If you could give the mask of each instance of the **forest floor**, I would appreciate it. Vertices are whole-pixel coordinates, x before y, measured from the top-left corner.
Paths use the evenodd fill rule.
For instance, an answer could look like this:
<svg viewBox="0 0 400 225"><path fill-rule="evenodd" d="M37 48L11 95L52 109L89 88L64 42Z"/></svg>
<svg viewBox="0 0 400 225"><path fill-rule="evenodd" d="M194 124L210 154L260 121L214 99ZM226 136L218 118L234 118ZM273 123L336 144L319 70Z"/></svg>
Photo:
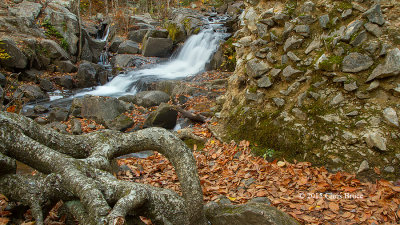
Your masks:
<svg viewBox="0 0 400 225"><path fill-rule="evenodd" d="M206 142L193 143L189 144L197 161L198 171L203 189L205 201L229 202L233 204L242 204L257 197L262 197L269 200L270 204L287 213L303 224L400 224L400 182L393 183L385 180L379 180L373 183L359 181L355 175L343 172L330 173L323 167L314 167L308 162L296 162L290 163L284 160L279 160L268 161L262 157L254 156L251 151L252 142L244 140L237 142L231 141L230 143L222 142L212 135L208 128L209 124L216 125L211 121L204 123L196 123L193 128L196 135L204 138ZM179 193L180 189L178 180L173 168L167 159L160 154L155 153L147 158L124 158L119 160L120 168L125 168L115 174L119 179L149 184L154 186L171 189ZM195 97L191 97L185 104L185 109L203 109L207 111L214 104L212 99L202 95ZM6 208L8 203L6 198L0 194L0 225L7 224L12 215ZM224 78L226 74L217 72L213 73L207 72L198 76L199 80L208 81ZM48 218L46 224L63 224L63 218L57 217L57 206ZM130 114L137 123L142 123L145 116L137 111ZM34 224L29 209L24 215L24 225ZM85 124L93 122L82 119L84 133L97 131L85 128ZM217 96L224 93L224 89L213 90ZM375 173L380 173L379 169L375 169ZM145 220L148 225L152 223ZM189 81L187 85L193 85Z"/></svg>

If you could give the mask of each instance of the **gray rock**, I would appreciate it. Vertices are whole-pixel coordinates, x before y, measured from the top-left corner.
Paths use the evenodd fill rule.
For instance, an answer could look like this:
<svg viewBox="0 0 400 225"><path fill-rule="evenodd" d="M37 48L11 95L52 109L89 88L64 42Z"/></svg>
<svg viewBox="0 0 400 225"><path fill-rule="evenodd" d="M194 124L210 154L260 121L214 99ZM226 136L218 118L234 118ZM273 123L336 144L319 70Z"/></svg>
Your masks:
<svg viewBox="0 0 400 225"><path fill-rule="evenodd" d="M144 124L149 127L162 127L168 129L172 129L175 127L177 118L177 112L171 105L164 103L162 103L157 109L156 111L152 112L146 120Z"/></svg>
<svg viewBox="0 0 400 225"><path fill-rule="evenodd" d="M39 87L44 91L49 92L54 91L55 89L55 88L52 82L49 80L45 78L41 78L43 79L40 79Z"/></svg>
<svg viewBox="0 0 400 225"><path fill-rule="evenodd" d="M125 112L125 108L123 104L119 100L115 98L106 97L90 96L85 96L81 102L72 103L71 110L77 111L81 104L81 115L82 117L95 120L97 123L101 124L106 125L106 123L115 119L116 117ZM77 114L78 113L70 112L73 114Z"/></svg>
<svg viewBox="0 0 400 225"><path fill-rule="evenodd" d="M370 94L369 93L365 91L360 90L356 92L356 97L360 99L368 99L370 98Z"/></svg>
<svg viewBox="0 0 400 225"><path fill-rule="evenodd" d="M377 25L372 23L366 23L364 26L366 30L375 36L379 38L380 37L381 37L383 33L381 28Z"/></svg>
<svg viewBox="0 0 400 225"><path fill-rule="evenodd" d="M261 88L267 88L272 86L272 83L269 77L268 76L264 76L257 81L257 86Z"/></svg>
<svg viewBox="0 0 400 225"><path fill-rule="evenodd" d="M113 119L114 120L106 121L106 127L110 129L120 131L124 131L134 125L134 121L130 118L124 114L120 114L120 115Z"/></svg>
<svg viewBox="0 0 400 225"><path fill-rule="evenodd" d="M290 95L290 94L298 89L300 85L300 82L297 81L295 82L288 87L287 90L281 90L280 93L286 96Z"/></svg>
<svg viewBox="0 0 400 225"><path fill-rule="evenodd" d="M354 91L358 89L357 83L358 82L354 81L350 83L345 83L344 85L344 89L349 92L350 92Z"/></svg>
<svg viewBox="0 0 400 225"><path fill-rule="evenodd" d="M364 160L360 165L358 170L357 173L360 173L368 170L369 168L369 164L367 160Z"/></svg>
<svg viewBox="0 0 400 225"><path fill-rule="evenodd" d="M296 36L291 36L293 37L288 38L285 43L284 46L284 51L287 52L287 51L299 48L302 44L304 39L295 37Z"/></svg>
<svg viewBox="0 0 400 225"><path fill-rule="evenodd" d="M374 24L382 25L385 23L385 19L383 17L380 4L377 4L373 6L363 14L363 16L368 18L369 22L376 23Z"/></svg>
<svg viewBox="0 0 400 225"><path fill-rule="evenodd" d="M301 60L296 54L290 51L288 53L287 51L287 55L293 62L297 62Z"/></svg>
<svg viewBox="0 0 400 225"><path fill-rule="evenodd" d="M36 105L33 110L34 110L35 113L40 114L46 113L50 110L48 108L42 105Z"/></svg>
<svg viewBox="0 0 400 225"><path fill-rule="evenodd" d="M176 21L168 21L164 24L167 29L169 33L168 38L170 38L175 44L180 42L184 42L186 40L187 36L184 24L180 23Z"/></svg>
<svg viewBox="0 0 400 225"><path fill-rule="evenodd" d="M305 1L303 5L302 3L301 11L304 13L309 13L313 12L315 8L315 4L311 1L306 1L306 3Z"/></svg>
<svg viewBox="0 0 400 225"><path fill-rule="evenodd" d="M359 115L359 112L357 110L353 110L355 111L352 111L346 114L346 116L350 117L354 117Z"/></svg>
<svg viewBox="0 0 400 225"><path fill-rule="evenodd" d="M289 57L285 54L281 56L281 65L287 65L289 62Z"/></svg>
<svg viewBox="0 0 400 225"><path fill-rule="evenodd" d="M333 82L336 83L343 83L347 81L349 79L347 77L343 76L342 77L338 77L333 79Z"/></svg>
<svg viewBox="0 0 400 225"><path fill-rule="evenodd" d="M341 18L344 19L345 19L351 16L352 14L352 9L346 9L348 10L344 10L342 13Z"/></svg>
<svg viewBox="0 0 400 225"><path fill-rule="evenodd" d="M78 72L76 77L77 81L77 86L82 88L86 87L90 87L95 86L98 84L97 75L97 71L95 68L94 64L89 62L84 62L79 65Z"/></svg>
<svg viewBox="0 0 400 225"><path fill-rule="evenodd" d="M268 52L267 56L266 57L268 62L272 63L272 64L276 63L276 61L275 57L272 52Z"/></svg>
<svg viewBox="0 0 400 225"><path fill-rule="evenodd" d="M48 57L53 60L69 60L69 54L56 42L52 40L44 39L40 41L40 46L47 52L46 55Z"/></svg>
<svg viewBox="0 0 400 225"><path fill-rule="evenodd" d="M120 54L135 54L139 53L139 47L137 43L133 41L129 40L123 42L119 45L117 53Z"/></svg>
<svg viewBox="0 0 400 225"><path fill-rule="evenodd" d="M387 151L387 149L386 145L387 141L386 138L384 138L380 132L376 131L371 131L365 135L364 136L366 142L369 148L372 148L377 149L383 151Z"/></svg>
<svg viewBox="0 0 400 225"><path fill-rule="evenodd" d="M392 166L386 166L384 169L385 172L390 173L394 173L395 172L395 168Z"/></svg>
<svg viewBox="0 0 400 225"><path fill-rule="evenodd" d="M274 78L278 76L282 70L280 69L274 68L272 69L271 69L270 73L269 73L272 78Z"/></svg>
<svg viewBox="0 0 400 225"><path fill-rule="evenodd" d="M310 35L310 26L308 25L297 25L294 29L296 33L298 33L303 36L305 37L309 37Z"/></svg>
<svg viewBox="0 0 400 225"><path fill-rule="evenodd" d="M34 85L23 85L19 87L18 88L14 93L13 97L16 98L20 98L25 99L29 102L34 102L44 100L50 99L49 98L48 94L43 92L38 86Z"/></svg>
<svg viewBox="0 0 400 225"><path fill-rule="evenodd" d="M120 97L119 100L120 100L132 103L140 106L147 107L157 106L161 104L161 103L165 103L169 101L170 100L170 96L166 93L161 91L142 91L133 96L128 95Z"/></svg>
<svg viewBox="0 0 400 225"><path fill-rule="evenodd" d="M72 76L68 75L64 76L58 77L54 77L56 78L54 79L56 84L61 86L62 87L69 89L72 89L74 86L74 84Z"/></svg>
<svg viewBox="0 0 400 225"><path fill-rule="evenodd" d="M375 41L373 41L369 42L365 47L365 50L372 55L376 55L375 54L379 48L380 45L379 42Z"/></svg>
<svg viewBox="0 0 400 225"><path fill-rule="evenodd" d="M357 46L361 45L364 41L366 41L368 37L367 36L367 32L365 31L361 31L354 39L350 41L350 44L353 46Z"/></svg>
<svg viewBox="0 0 400 225"><path fill-rule="evenodd" d="M48 114L48 119L50 122L61 121L66 121L68 118L69 114L69 110L64 108L58 107L51 109L49 115Z"/></svg>
<svg viewBox="0 0 400 225"><path fill-rule="evenodd" d="M128 39L135 42L140 43L142 43L144 37L147 33L150 30L146 29L139 29L141 30L130 31L128 34Z"/></svg>
<svg viewBox="0 0 400 225"><path fill-rule="evenodd" d="M383 43L381 49L380 54L379 52L379 56L383 56L387 54L388 48L390 48L390 45L386 43Z"/></svg>
<svg viewBox="0 0 400 225"><path fill-rule="evenodd" d="M216 203L208 203L205 207L206 215L207 219L214 225L253 225L255 224L260 225L279 224L283 224L288 225L293 224L300 224L291 217L285 213L271 206L268 206L262 203L249 203L241 205L219 205Z"/></svg>
<svg viewBox="0 0 400 225"><path fill-rule="evenodd" d="M29 25L33 25L34 21L38 16L41 10L42 6L43 5L26 0L19 4L18 4L14 7L9 7L8 9L11 14L12 15L21 18L25 19L25 20Z"/></svg>
<svg viewBox="0 0 400 225"><path fill-rule="evenodd" d="M376 80L372 82L371 83L370 85L367 89L367 91L371 91L376 89L380 86L380 82Z"/></svg>
<svg viewBox="0 0 400 225"><path fill-rule="evenodd" d="M286 81L291 80L295 78L304 72L301 71L296 69L295 69L290 65L288 66L283 70L282 74Z"/></svg>
<svg viewBox="0 0 400 225"><path fill-rule="evenodd" d="M146 42L143 48L142 52L144 56L149 57L169 57L171 54L172 49L173 45L173 41L171 39L165 38L154 38L150 37Z"/></svg>
<svg viewBox="0 0 400 225"><path fill-rule="evenodd" d="M301 24L305 24L310 25L316 22L317 20L316 18L311 15L302 15L297 18L299 19Z"/></svg>
<svg viewBox="0 0 400 225"><path fill-rule="evenodd" d="M271 204L270 200L266 197L256 197L252 199L248 202L251 203L262 203L267 205L271 205Z"/></svg>
<svg viewBox="0 0 400 225"><path fill-rule="evenodd" d="M249 76L254 78L258 78L265 74L269 71L271 70L271 68L268 63L265 62L257 59L251 59L253 60L249 60L246 65L246 72Z"/></svg>
<svg viewBox="0 0 400 225"><path fill-rule="evenodd" d="M0 87L4 87L5 86L7 81L6 80L5 76L1 73L0 74Z"/></svg>
<svg viewBox="0 0 400 225"><path fill-rule="evenodd" d="M293 115L297 118L301 120L306 120L307 118L307 114L302 111L298 108L294 108L290 111L292 111Z"/></svg>
<svg viewBox="0 0 400 225"><path fill-rule="evenodd" d="M285 104L285 100L284 99L275 97L276 98L272 98L272 99L278 108L279 107L283 107Z"/></svg>
<svg viewBox="0 0 400 225"><path fill-rule="evenodd" d="M283 13L279 13L275 14L272 18L277 24L284 25L284 23L290 19L291 18L287 15Z"/></svg>
<svg viewBox="0 0 400 225"><path fill-rule="evenodd" d="M383 117L390 125L394 126L399 127L399 122L398 118L397 113L393 108L389 107L389 108L384 109L383 113Z"/></svg>
<svg viewBox="0 0 400 225"><path fill-rule="evenodd" d="M361 12L364 12L368 10L357 2L353 1L350 3L352 4L352 8ZM359 2L361 2L360 0Z"/></svg>
<svg viewBox="0 0 400 225"><path fill-rule="evenodd" d="M109 49L109 51L115 53L117 52L120 45L120 44L124 42L123 38L119 36L116 36L116 38L115 36L111 42Z"/></svg>
<svg viewBox="0 0 400 225"><path fill-rule="evenodd" d="M337 105L339 104L345 100L343 95L341 92L339 93L331 100L330 105L335 106L333 105Z"/></svg>
<svg viewBox="0 0 400 225"><path fill-rule="evenodd" d="M286 39L290 33L294 28L294 24L290 22L286 22L284 28L283 34L282 35L283 39Z"/></svg>
<svg viewBox="0 0 400 225"><path fill-rule="evenodd" d="M52 122L52 123L45 125L63 134L67 134L69 133L65 130L69 127L67 125L59 122Z"/></svg>
<svg viewBox="0 0 400 225"><path fill-rule="evenodd" d="M305 54L308 54L314 50L320 48L322 46L322 42L321 42L320 38L315 38L310 44L305 51Z"/></svg>
<svg viewBox="0 0 400 225"><path fill-rule="evenodd" d="M385 59L385 63L384 64L380 64L376 67L368 78L367 81L368 82L372 80L377 79L393 76L396 76L400 74L400 49L396 48L389 51Z"/></svg>
<svg viewBox="0 0 400 225"><path fill-rule="evenodd" d="M77 68L71 61L67 60L63 61L58 61L54 62L54 65L56 65L56 72L67 73L72 73L77 72L78 69Z"/></svg>
<svg viewBox="0 0 400 225"><path fill-rule="evenodd" d="M72 129L71 127L72 134L77 135L83 134L82 133L82 128L81 123L79 119L73 119L71 122Z"/></svg>
<svg viewBox="0 0 400 225"><path fill-rule="evenodd" d="M35 84L38 80L38 77L42 75L44 73L41 71L39 71L35 69L30 69L22 72L19 77L19 80L31 82L35 82Z"/></svg>
<svg viewBox="0 0 400 225"><path fill-rule="evenodd" d="M320 94L310 91L308 93L310 96L311 97L315 100L318 100L320 98Z"/></svg>
<svg viewBox="0 0 400 225"><path fill-rule="evenodd" d="M24 69L28 64L28 59L23 52L23 51L18 48L16 44L12 39L7 38L4 38L0 39L0 49L2 49L10 56L8 59L4 59L0 60L0 65L7 68L13 68Z"/></svg>
<svg viewBox="0 0 400 225"><path fill-rule="evenodd" d="M329 27L328 26L330 19L328 14L326 14L321 16L320 15L319 20L320 26L325 29Z"/></svg>
<svg viewBox="0 0 400 225"><path fill-rule="evenodd" d="M268 25L266 25L263 23L257 23L256 25L257 29L258 37L262 38L266 38L269 33L268 30Z"/></svg>
<svg viewBox="0 0 400 225"><path fill-rule="evenodd" d="M363 21L358 20L354 20L347 26L345 31L344 32L343 36L340 38L345 41L349 41L354 34L357 33L364 23Z"/></svg>
<svg viewBox="0 0 400 225"><path fill-rule="evenodd" d="M368 56L360 53L354 52L352 52L343 59L342 67L342 71L345 72L350 72L354 73L366 70L372 66L373 64L373 60Z"/></svg>

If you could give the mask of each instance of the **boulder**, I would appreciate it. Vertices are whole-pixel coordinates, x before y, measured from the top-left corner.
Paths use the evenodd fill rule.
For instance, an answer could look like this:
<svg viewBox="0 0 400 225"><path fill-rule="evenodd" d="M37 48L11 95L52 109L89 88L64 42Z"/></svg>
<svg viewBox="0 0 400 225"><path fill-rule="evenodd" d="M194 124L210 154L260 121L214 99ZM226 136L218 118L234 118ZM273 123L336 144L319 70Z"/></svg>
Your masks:
<svg viewBox="0 0 400 225"><path fill-rule="evenodd" d="M86 87L90 87L95 86L98 84L97 76L97 72L93 64L89 62L83 62L85 63L81 63L79 66L78 72L76 77L77 81L77 86L82 88Z"/></svg>
<svg viewBox="0 0 400 225"><path fill-rule="evenodd" d="M43 71L39 71L35 69L28 69L30 70L26 70L22 72L18 78L22 81L35 82L37 81L39 76L43 74Z"/></svg>
<svg viewBox="0 0 400 225"><path fill-rule="evenodd" d="M354 52L353 52L343 58L342 67L342 71L345 72L350 72L354 73L366 70L372 66L374 62L373 61L369 56L360 53Z"/></svg>
<svg viewBox="0 0 400 225"><path fill-rule="evenodd" d="M69 89L72 89L74 86L74 82L72 76L68 75L64 75L66 76L55 77L54 80L56 84L61 86L62 87Z"/></svg>
<svg viewBox="0 0 400 225"><path fill-rule="evenodd" d="M146 120L144 124L145 126L150 127L162 127L166 129L172 129L175 127L178 113L177 112L171 105L165 103L161 103L157 110L151 113Z"/></svg>
<svg viewBox="0 0 400 225"><path fill-rule="evenodd" d="M44 39L40 41L40 45L46 52L46 56L52 60L68 60L69 58L69 54L56 42L52 40L46 39Z"/></svg>
<svg viewBox="0 0 400 225"><path fill-rule="evenodd" d="M28 59L22 51L18 48L16 44L12 39L8 38L2 38L4 39L0 39L0 49L3 49L10 57L7 59L1 59L0 61L0 65L1 65L7 68L12 68L23 69L27 66L28 62Z"/></svg>
<svg viewBox="0 0 400 225"><path fill-rule="evenodd" d="M20 3L13 7L9 7L8 9L11 15L21 18L22 18L26 21L29 26L33 25L35 20L38 16L42 8L42 4L33 2L26 0L25 0L21 3Z"/></svg>
<svg viewBox="0 0 400 225"><path fill-rule="evenodd" d="M134 121L130 118L124 114L120 114L119 116L110 121L106 121L105 126L106 124L106 127L113 130L124 131L134 125Z"/></svg>
<svg viewBox="0 0 400 225"><path fill-rule="evenodd" d="M187 37L186 31L184 25L175 21L171 21L169 20L164 25L168 32L168 38L169 38L175 43L177 43L185 41Z"/></svg>
<svg viewBox="0 0 400 225"><path fill-rule="evenodd" d="M82 99L81 106L81 115L82 117L95 120L98 123L105 125L116 118L121 114L125 112L125 106L118 99L114 98L106 97L90 96L86 96ZM77 102L76 106L79 106L79 102ZM74 107L75 110L79 107Z"/></svg>
<svg viewBox="0 0 400 225"><path fill-rule="evenodd" d="M55 88L52 82L49 80L45 78L41 78L39 83L39 86L43 91L50 92L55 90Z"/></svg>
<svg viewBox="0 0 400 225"><path fill-rule="evenodd" d="M123 42L119 45L117 53L120 54L135 54L139 53L139 47L137 43L133 41L129 40Z"/></svg>
<svg viewBox="0 0 400 225"><path fill-rule="evenodd" d="M368 18L369 22L371 22L377 24L381 26L385 23L385 19L383 17L380 4L375 4L368 10L362 15L367 18Z"/></svg>
<svg viewBox="0 0 400 225"><path fill-rule="evenodd" d="M271 68L268 63L265 62L257 59L253 59L249 61L248 61L246 65L246 72L249 76L254 78L258 78L265 74L269 71L271 70Z"/></svg>
<svg viewBox="0 0 400 225"><path fill-rule="evenodd" d="M25 99L29 102L35 102L43 100L48 100L49 98L48 94L43 92L38 86L34 85L23 85L19 87L18 88L14 93L13 97L16 98L20 98Z"/></svg>
<svg viewBox="0 0 400 225"><path fill-rule="evenodd" d="M156 60L137 55L121 54L120 55L116 55L116 56L112 58L111 62L114 67L139 67L143 65L156 62Z"/></svg>
<svg viewBox="0 0 400 225"><path fill-rule="evenodd" d="M65 61L58 61L54 62L54 65L56 65L56 72L67 73L72 73L77 72L78 69L77 68L72 62L68 60L63 60Z"/></svg>
<svg viewBox="0 0 400 225"><path fill-rule="evenodd" d="M396 48L389 51L386 56L384 64L380 64L374 69L369 77L368 76L367 82L371 81L371 80L383 78L392 76L396 76L400 74L400 49Z"/></svg>
<svg viewBox="0 0 400 225"><path fill-rule="evenodd" d="M71 122L71 130L72 134L77 135L83 134L82 133L82 127L81 123L79 119L73 119Z"/></svg>
<svg viewBox="0 0 400 225"><path fill-rule="evenodd" d="M149 30L147 29L138 29L140 30L130 31L128 34L128 39L135 42L140 43L144 42L143 41L144 36L146 35Z"/></svg>
<svg viewBox="0 0 400 225"><path fill-rule="evenodd" d="M106 44L106 41L98 40L94 39L89 35L87 31L83 29L82 32L83 41L82 42L82 57L81 55L82 60L86 60L90 62L96 63L98 62Z"/></svg>
<svg viewBox="0 0 400 225"><path fill-rule="evenodd" d="M64 108L58 107L51 109L47 119L51 122L62 121L66 121L68 118L69 114L69 110Z"/></svg>
<svg viewBox="0 0 400 225"><path fill-rule="evenodd" d="M133 96L126 95L119 98L120 100L132 103L140 106L147 107L157 106L161 104L161 103L165 103L169 101L170 100L170 96L166 93L161 91L142 91Z"/></svg>
<svg viewBox="0 0 400 225"><path fill-rule="evenodd" d="M169 57L171 54L172 49L173 45L173 41L171 39L165 38L154 38L150 37L146 42L143 48L142 52L145 57Z"/></svg>
<svg viewBox="0 0 400 225"><path fill-rule="evenodd" d="M206 216L210 223L214 225L227 225L225 224L234 225L270 225L274 224L287 225L298 225L299 223L294 219L287 214L283 212L272 206L261 203L256 202L239 205L229 205L227 204L223 205L212 202L205 205L205 210Z"/></svg>
<svg viewBox="0 0 400 225"><path fill-rule="evenodd" d="M120 45L120 44L124 42L123 38L119 36L117 36L113 38L110 45L109 50L111 52L115 53L117 52Z"/></svg>
<svg viewBox="0 0 400 225"><path fill-rule="evenodd" d="M82 117L81 111L83 103L83 98L74 98L72 101L69 112L70 115L75 117L80 118Z"/></svg>

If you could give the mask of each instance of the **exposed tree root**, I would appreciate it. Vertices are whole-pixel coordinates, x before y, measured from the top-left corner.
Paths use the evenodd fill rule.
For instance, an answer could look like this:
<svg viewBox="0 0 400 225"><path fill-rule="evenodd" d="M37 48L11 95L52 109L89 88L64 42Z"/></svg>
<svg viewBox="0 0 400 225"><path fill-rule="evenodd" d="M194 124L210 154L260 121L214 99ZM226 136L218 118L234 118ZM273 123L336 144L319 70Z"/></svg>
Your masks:
<svg viewBox="0 0 400 225"><path fill-rule="evenodd" d="M15 114L0 111L0 192L11 199L30 206L37 224L42 224L49 209L60 200L64 201L67 208L81 224L113 224L126 218L137 218L144 216L152 220L154 224L206 224L203 208L203 197L195 161L191 151L181 140L167 130L160 128L150 128L127 134L109 130L77 136L61 134L55 131L44 128L28 118ZM110 173L112 160L120 156L145 150L152 150L157 151L167 157L174 166L182 188L182 197L173 191L142 184L118 180ZM15 160L21 161L42 173L36 176L24 176L15 174Z"/></svg>

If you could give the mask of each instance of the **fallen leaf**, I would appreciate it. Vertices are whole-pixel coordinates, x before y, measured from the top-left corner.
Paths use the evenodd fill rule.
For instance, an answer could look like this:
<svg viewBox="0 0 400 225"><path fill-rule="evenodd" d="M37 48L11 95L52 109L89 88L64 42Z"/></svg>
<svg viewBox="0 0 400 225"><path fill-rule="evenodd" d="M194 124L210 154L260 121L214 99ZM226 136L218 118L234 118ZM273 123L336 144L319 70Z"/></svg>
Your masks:
<svg viewBox="0 0 400 225"><path fill-rule="evenodd" d="M337 211L339 210L339 204L332 202L330 202L329 205L328 205L331 210L336 212Z"/></svg>

